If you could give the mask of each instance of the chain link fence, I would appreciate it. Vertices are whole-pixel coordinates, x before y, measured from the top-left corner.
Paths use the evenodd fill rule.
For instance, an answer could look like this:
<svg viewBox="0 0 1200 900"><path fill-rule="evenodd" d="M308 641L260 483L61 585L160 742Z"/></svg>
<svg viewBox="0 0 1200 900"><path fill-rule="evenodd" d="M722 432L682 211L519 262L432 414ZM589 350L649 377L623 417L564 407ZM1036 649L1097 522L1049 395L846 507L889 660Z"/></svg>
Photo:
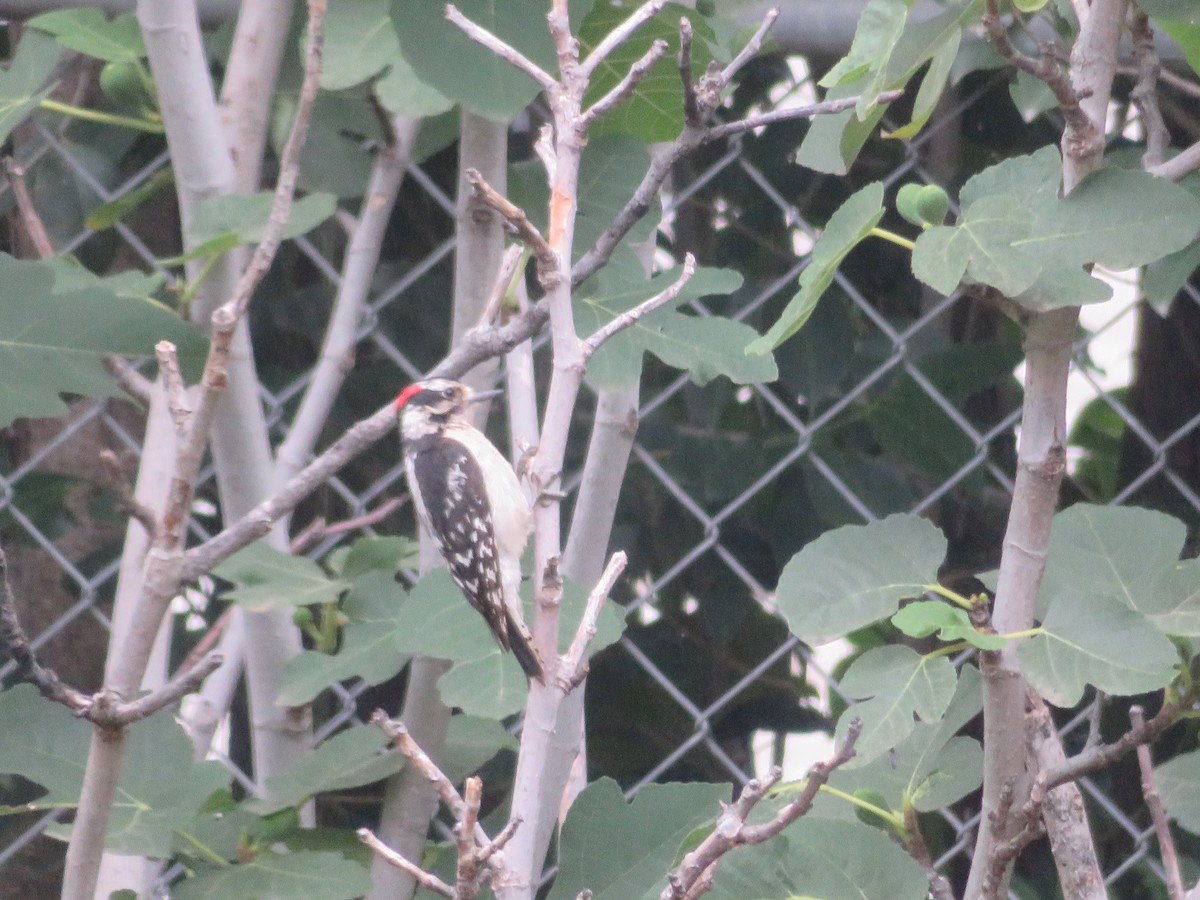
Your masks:
<svg viewBox="0 0 1200 900"><path fill-rule="evenodd" d="M997 554L1007 496L1012 488L1011 448L1020 400L982 414L921 364L926 347L946 344L970 298L918 295L902 316L887 308L883 257L842 267L833 290L854 332L838 389L805 396L802 385L820 385L820 374L737 390L726 384L699 389L686 376L653 366L646 375L630 475L636 497L624 496L613 543L620 544L639 508L683 538L632 577L631 621L654 623L662 595L678 594L683 611L708 601L697 586L705 579L769 609L777 570L746 550L746 529L771 530L802 472L805 492L837 513L800 527L791 549L838 521L870 521L901 508L947 521L965 504L985 506L991 554ZM23 606L22 585L57 585L26 622L38 650L82 685L98 681L118 565L121 523L100 509L103 494L88 486L97 447L138 452L140 419L125 400L78 400L66 421L19 423L9 431L0 479L0 511ZM772 259L769 278L753 277L721 311L761 327L794 289L829 205L812 201L837 182L807 175L801 192L789 185L795 142L750 135L678 173L665 200L662 246L713 260L713 245L730 233ZM684 723L679 738L622 781L628 793L681 769L742 783L776 760L798 775L827 744L794 741L796 732L822 733L817 727L754 727L751 751L726 737L724 725L747 697L782 671L820 688L798 701L816 717L838 708L837 656L818 655L782 630L741 670L712 695L681 683L677 669L663 665L652 647L628 636L606 654L653 686L670 718ZM87 254L103 241L114 266L161 272L147 222L121 223L101 235L81 224L89 208L129 195L169 166L166 151L141 154L131 170L102 165L72 125L38 117L20 136L18 153L48 219L60 254ZM1128 398L1137 292L1124 289L1109 303L1090 311L1077 348L1074 394L1115 428L1112 439L1139 444L1140 471L1125 472L1106 500L1137 501L1151 482L1174 492L1169 509L1200 516L1194 471L1181 467L1176 450L1200 438L1200 413L1166 431L1138 417ZM441 176L414 166L405 189L436 222L419 256L385 261L361 326L361 358L390 370L393 385L416 378L425 365L388 324L415 297L446 281L453 245L454 203ZM881 395L900 383L944 443L958 448L934 479L927 470L908 480L906 492L867 490L888 475L877 466L848 469L846 445L862 427L856 409L875 416ZM745 469L734 487L715 492L663 449L685 411L732 390L736 401L771 423L770 452L745 451ZM868 180L882 180L891 193L904 182L940 183L953 195L965 177L955 159L998 84L989 78L959 86L919 137L870 155ZM1160 874L1147 817L1111 793L1105 781L1083 781L1095 827L1105 833L1103 864L1112 883L1132 869ZM399 461L368 478L348 474L330 481L324 504L330 518L356 517L405 490ZM16 884L37 885L35 844L47 827L65 817L55 812L0 821L0 866L11 867ZM326 294L339 282L339 241L311 235L295 241L292 261ZM306 386L307 377L271 373L261 393L275 440L284 437L293 402ZM947 809L939 868L951 871L970 850L974 821ZM318 740L357 718L363 685L347 685L319 723ZM791 60L791 77L774 85L768 100L776 105L804 102L814 91L803 65ZM1062 728L1069 748L1083 743L1091 720L1087 709ZM191 525L195 538L206 538L216 522L204 502ZM751 222L769 221L774 245L762 246ZM325 538L309 552L317 556L355 534ZM1200 306L1200 294L1190 285L1177 303ZM251 776L226 756L231 772L247 787ZM719 309L697 301L691 311L702 317ZM697 207L707 210L706 229L693 225ZM215 494L209 471L199 496ZM689 246L688 235L700 231L704 246ZM780 368L809 364L789 356ZM971 556L964 566L985 569ZM1011 396L1016 381L1000 387ZM11 662L0 673L12 680ZM1110 345L1097 360L1101 340Z"/></svg>

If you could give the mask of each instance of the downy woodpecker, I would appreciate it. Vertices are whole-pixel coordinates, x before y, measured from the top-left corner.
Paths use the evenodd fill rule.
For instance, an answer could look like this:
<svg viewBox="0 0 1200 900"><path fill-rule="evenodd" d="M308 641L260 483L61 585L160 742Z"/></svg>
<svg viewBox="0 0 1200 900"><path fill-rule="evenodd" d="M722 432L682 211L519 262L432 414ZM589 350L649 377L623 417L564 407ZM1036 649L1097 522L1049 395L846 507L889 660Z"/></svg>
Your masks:
<svg viewBox="0 0 1200 900"><path fill-rule="evenodd" d="M469 387L448 379L430 379L409 385L397 397L406 474L420 522L436 542L454 580L474 608L482 614L500 647L512 651L528 678L544 681L544 667L522 615L519 593L521 556L532 526L532 513L512 466L483 433L470 424L465 410L473 395Z"/></svg>

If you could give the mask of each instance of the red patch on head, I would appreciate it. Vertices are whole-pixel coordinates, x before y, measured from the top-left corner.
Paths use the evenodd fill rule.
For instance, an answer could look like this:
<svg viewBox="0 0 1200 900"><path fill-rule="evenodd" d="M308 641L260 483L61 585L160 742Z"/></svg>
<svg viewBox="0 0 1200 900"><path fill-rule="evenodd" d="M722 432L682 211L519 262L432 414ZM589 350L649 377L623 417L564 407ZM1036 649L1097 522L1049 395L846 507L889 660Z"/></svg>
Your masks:
<svg viewBox="0 0 1200 900"><path fill-rule="evenodd" d="M397 413L401 411L409 399L421 391L424 387L419 383L414 383L403 389L397 397L394 405Z"/></svg>

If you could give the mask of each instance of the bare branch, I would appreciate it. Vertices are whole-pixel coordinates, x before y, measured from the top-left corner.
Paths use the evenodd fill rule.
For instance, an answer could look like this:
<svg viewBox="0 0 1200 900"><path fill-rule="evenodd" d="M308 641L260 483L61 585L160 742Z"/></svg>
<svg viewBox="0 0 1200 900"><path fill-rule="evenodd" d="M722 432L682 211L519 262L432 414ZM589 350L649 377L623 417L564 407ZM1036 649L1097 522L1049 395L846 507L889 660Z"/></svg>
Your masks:
<svg viewBox="0 0 1200 900"><path fill-rule="evenodd" d="M504 301L522 260L523 250L519 245L511 245L505 251L492 286L491 293L485 305L476 328L488 328L499 320Z"/></svg>
<svg viewBox="0 0 1200 900"><path fill-rule="evenodd" d="M108 476L109 484L118 495L121 508L141 524L149 538L153 540L157 533L158 523L153 512L135 497L133 487L128 478L129 473L127 465L116 453L110 450L102 450L99 456Z"/></svg>
<svg viewBox="0 0 1200 900"><path fill-rule="evenodd" d="M105 368L128 397L145 407L149 407L153 388L152 382L140 373L137 368L132 362L117 354L108 354L103 359L103 364Z"/></svg>
<svg viewBox="0 0 1200 900"><path fill-rule="evenodd" d="M369 828L359 828L356 833L361 842L368 846L375 853L391 865L406 872L420 885L444 897L456 898L455 889L434 875L427 872L409 861L384 843Z"/></svg>
<svg viewBox="0 0 1200 900"><path fill-rule="evenodd" d="M586 649L596 634L599 615L616 581L627 565L627 555L622 551L617 551L611 557L603 573L589 595L578 630L559 667L558 684L564 694L574 690L587 675Z"/></svg>
<svg viewBox="0 0 1200 900"><path fill-rule="evenodd" d="M674 283L659 293L618 316L600 328L584 341L585 358L589 357L606 341L619 332L628 328L647 315L677 298L680 293L696 272L696 259L689 252L685 257L681 274Z"/></svg>
<svg viewBox="0 0 1200 900"><path fill-rule="evenodd" d="M181 439L186 439L192 411L186 396L186 388L179 365L176 348L172 342L164 340L156 344L155 351L169 412L175 425L177 436Z"/></svg>
<svg viewBox="0 0 1200 900"><path fill-rule="evenodd" d="M551 283L559 277L559 261L557 256L533 223L529 220L524 211L491 187L476 169L468 169L466 177L472 188L483 202L494 209L509 222L516 231L519 238L532 250L538 263L540 280L547 289Z"/></svg>
<svg viewBox="0 0 1200 900"><path fill-rule="evenodd" d="M1008 868L1022 850L1045 832L1041 819L1041 809L1046 795L1045 784L1045 771L1038 773L1027 800L1021 811L1022 828L1013 837L999 842L994 846L987 862L988 871L982 887L982 897L986 900L999 900ZM1007 810L1012 801L1012 783L1006 785L1006 803L1003 809L997 809L996 818L1007 818Z"/></svg>
<svg viewBox="0 0 1200 900"><path fill-rule="evenodd" d="M403 722L391 719L383 710L375 710L370 719L371 723L383 730L402 754L428 779L456 820L461 821L465 814L465 802L448 778L414 740ZM475 831L477 841L481 844L487 843L487 837L477 823Z"/></svg>
<svg viewBox="0 0 1200 900"><path fill-rule="evenodd" d="M748 816L758 803L781 778L781 771L777 766L767 778L750 780L734 803L724 808L712 831L696 849L688 853L668 878L669 884L661 893L660 900L690 900L701 895L711 886L716 866L722 857L737 846L761 843L778 834L809 811L818 792L836 769L848 762L855 754L854 747L862 728L862 721L856 718L849 727L842 747L826 762L816 764L810 771L803 789L769 821L758 825L747 825Z"/></svg>
<svg viewBox="0 0 1200 900"><path fill-rule="evenodd" d="M666 0L647 0L625 20L602 39L581 63L581 69L585 75L590 76L604 59L618 46L627 40L635 31L661 11L666 6Z"/></svg>
<svg viewBox="0 0 1200 900"><path fill-rule="evenodd" d="M6 554L0 549L0 632L10 658L16 663L19 676L34 685L44 697L65 706L77 715L82 715L90 703L90 697L63 682L55 671L40 665L29 638L20 623L16 608L16 602L9 579Z"/></svg>
<svg viewBox="0 0 1200 900"><path fill-rule="evenodd" d="M10 157L4 157L4 169L9 180L22 222L31 241L41 259L52 259L56 254L47 232L26 185L24 169Z"/></svg>
<svg viewBox="0 0 1200 900"><path fill-rule="evenodd" d="M1193 702L1191 696L1184 696L1173 702L1165 703L1156 715L1141 725L1136 725L1112 743L1098 746L1071 757L1061 766L1047 771L1047 790L1101 770L1111 765L1138 746L1154 742L1172 725L1178 720L1181 714Z"/></svg>
<svg viewBox="0 0 1200 900"><path fill-rule="evenodd" d="M1178 181L1192 172L1200 170L1200 142L1196 142L1172 158L1149 169L1152 174L1174 181Z"/></svg>
<svg viewBox="0 0 1200 900"><path fill-rule="evenodd" d="M1184 893L1178 857L1167 814L1158 791L1150 749L1147 744L1140 744L1136 751L1142 782L1143 797L1150 812L1159 845L1170 900L1183 900ZM1139 705L1133 705L1129 710L1132 728L1145 727L1144 709Z"/></svg>
<svg viewBox="0 0 1200 900"><path fill-rule="evenodd" d="M769 9L755 33L739 53L721 73L722 87L728 85L732 79L760 50L765 37L780 13L780 9L776 6Z"/></svg>
<svg viewBox="0 0 1200 900"><path fill-rule="evenodd" d="M455 839L458 850L455 891L457 900L473 900L478 894L480 886L481 866L474 837L478 822L482 793L482 783L478 777L469 777L464 784L464 802L463 813L454 830Z"/></svg>
<svg viewBox="0 0 1200 900"><path fill-rule="evenodd" d="M1043 82L1051 90L1067 124L1067 131L1088 142L1102 144L1103 138L1095 125L1080 106L1081 98L1071 84L1068 73L1058 62L1052 53L1044 53L1039 57L1033 57L1022 54L1012 43L998 13L997 0L988 0L982 22L989 39L1000 54L1019 69Z"/></svg>
<svg viewBox="0 0 1200 900"><path fill-rule="evenodd" d="M653 42L650 48L639 60L635 61L622 79L602 97L578 117L577 128L582 132L586 132L592 125L618 105L630 97L638 84L646 77L650 70L665 54L668 48L666 41L659 39Z"/></svg>
<svg viewBox="0 0 1200 900"><path fill-rule="evenodd" d="M704 131L702 142L706 143L743 133L761 127L783 121L837 113L855 107L860 98L856 96L831 100L747 116L742 119L711 127ZM880 92L877 99L879 103L889 103L903 96L903 89Z"/></svg>
<svg viewBox="0 0 1200 900"><path fill-rule="evenodd" d="M697 100L696 89L692 68L693 27L687 17L681 17L679 26L680 40L680 49L678 57L678 68L682 85L684 121L686 126L698 127L702 121Z"/></svg>
<svg viewBox="0 0 1200 900"><path fill-rule="evenodd" d="M293 539L289 550L292 555L299 555L325 538L373 525L385 518L410 499L408 493L400 496L389 498L373 509L361 515L331 523L326 522L323 518L316 519L311 525Z"/></svg>
<svg viewBox="0 0 1200 900"><path fill-rule="evenodd" d="M235 322L244 315L256 287L271 265L279 246L290 214L299 173L299 156L305 142L314 102L318 91L322 62L326 0L308 0L307 42L304 63L304 74L290 131L280 155L278 177L270 214L260 242L239 281L233 297L224 306ZM214 312L214 340L219 328Z"/></svg>
<svg viewBox="0 0 1200 900"><path fill-rule="evenodd" d="M551 75L510 45L465 17L454 4L447 4L445 11L445 18L460 29L472 40L490 50L516 68L526 73L544 89L551 92L558 83Z"/></svg>
<svg viewBox="0 0 1200 900"><path fill-rule="evenodd" d="M150 693L131 701L117 703L107 715L98 711L86 713L85 717L99 726L113 728L127 725L145 718L181 700L184 696L197 690L207 676L217 669L224 661L220 653L211 653L195 666L179 673L163 686ZM97 698L107 693L102 691Z"/></svg>
<svg viewBox="0 0 1200 900"><path fill-rule="evenodd" d="M1154 47L1154 33L1148 15L1139 9L1132 11L1131 35L1134 47L1133 54L1137 69L1137 79L1130 96L1140 113L1145 131L1147 148L1142 158L1143 168L1149 169L1163 162L1171 138L1158 104L1157 89L1158 78L1161 68L1160 61Z"/></svg>

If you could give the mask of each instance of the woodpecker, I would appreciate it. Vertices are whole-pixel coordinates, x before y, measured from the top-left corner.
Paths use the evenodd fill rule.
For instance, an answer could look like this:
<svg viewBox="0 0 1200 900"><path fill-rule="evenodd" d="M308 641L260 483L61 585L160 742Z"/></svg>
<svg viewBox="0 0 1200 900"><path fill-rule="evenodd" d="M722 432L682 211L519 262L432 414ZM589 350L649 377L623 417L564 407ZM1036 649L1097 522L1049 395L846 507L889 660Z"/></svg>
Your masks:
<svg viewBox="0 0 1200 900"><path fill-rule="evenodd" d="M436 378L417 382L405 388L396 399L408 482L422 526L434 539L451 575L471 606L482 614L501 649L512 651L528 678L544 682L544 668L522 615L519 594L521 557L532 526L532 513L512 466L482 432L471 426L465 409L473 399L470 387L451 380Z"/></svg>

